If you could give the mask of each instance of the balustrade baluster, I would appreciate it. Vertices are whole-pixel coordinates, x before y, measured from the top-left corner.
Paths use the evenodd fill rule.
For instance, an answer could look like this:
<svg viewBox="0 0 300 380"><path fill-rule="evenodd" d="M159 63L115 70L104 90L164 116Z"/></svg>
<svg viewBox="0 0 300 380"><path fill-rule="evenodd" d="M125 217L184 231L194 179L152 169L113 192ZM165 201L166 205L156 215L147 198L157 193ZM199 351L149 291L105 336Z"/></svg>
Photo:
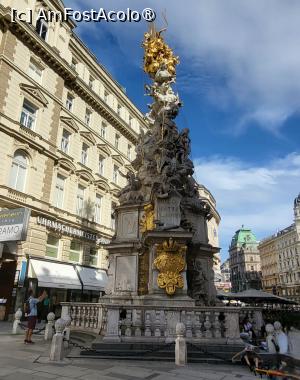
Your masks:
<svg viewBox="0 0 300 380"><path fill-rule="evenodd" d="M154 336L157 337L161 337L161 324L160 311L157 311L156 309L155 314L155 329Z"/></svg>
<svg viewBox="0 0 300 380"><path fill-rule="evenodd" d="M85 306L83 306L82 313L82 321L81 326L85 328L87 327L87 321L88 317L87 312L87 307Z"/></svg>
<svg viewBox="0 0 300 380"><path fill-rule="evenodd" d="M80 326L80 316L81 308L82 307L78 306L76 308L76 325L77 327Z"/></svg>
<svg viewBox="0 0 300 380"><path fill-rule="evenodd" d="M213 329L214 337L217 338L221 338L221 325L219 319L220 312L219 314L219 312L215 312L214 314L214 318Z"/></svg>
<svg viewBox="0 0 300 380"><path fill-rule="evenodd" d="M152 333L151 335L151 322L150 315L151 317L150 311L146 311L145 314L145 336L147 337L151 337Z"/></svg>
<svg viewBox="0 0 300 380"><path fill-rule="evenodd" d="M186 315L186 338L192 338L192 327L191 314L192 314L191 312L187 312Z"/></svg>
<svg viewBox="0 0 300 380"><path fill-rule="evenodd" d="M71 317L71 326L75 326L76 324L76 309L72 304L71 309L70 315Z"/></svg>
<svg viewBox="0 0 300 380"><path fill-rule="evenodd" d="M211 338L212 336L211 327L210 316L210 312L205 312L205 320L204 324L205 330L205 338Z"/></svg>
<svg viewBox="0 0 300 380"><path fill-rule="evenodd" d="M125 325L126 327L125 332L125 336L130 337L132 336L132 311L133 310L129 309L127 310L126 311L126 316Z"/></svg>
<svg viewBox="0 0 300 380"><path fill-rule="evenodd" d="M99 316L100 308L97 306L95 306L94 309L94 319L92 325L93 328L96 329L98 325Z"/></svg>
<svg viewBox="0 0 300 380"><path fill-rule="evenodd" d="M164 337L167 337L168 336L167 325L167 317L166 312L167 311L163 310L163 316L162 325L163 333Z"/></svg>
<svg viewBox="0 0 300 380"><path fill-rule="evenodd" d="M194 331L195 335L196 338L200 338L202 337L201 328L200 316L200 312L196 312L195 315Z"/></svg>
<svg viewBox="0 0 300 380"><path fill-rule="evenodd" d="M135 310L135 329L134 334L136 337L140 337L142 335L141 332L142 321L141 320L141 310Z"/></svg>

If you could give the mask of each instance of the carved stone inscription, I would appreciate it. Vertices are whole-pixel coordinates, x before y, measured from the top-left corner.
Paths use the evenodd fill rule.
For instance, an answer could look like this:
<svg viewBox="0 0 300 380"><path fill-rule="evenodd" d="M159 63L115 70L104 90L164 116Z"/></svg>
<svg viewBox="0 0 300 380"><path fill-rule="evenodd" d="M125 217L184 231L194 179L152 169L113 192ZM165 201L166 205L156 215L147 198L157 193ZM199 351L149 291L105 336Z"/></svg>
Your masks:
<svg viewBox="0 0 300 380"><path fill-rule="evenodd" d="M136 278L137 270L137 256L120 256L116 258L116 277L115 290L118 292L136 292L137 290Z"/></svg>
<svg viewBox="0 0 300 380"><path fill-rule="evenodd" d="M157 218L163 226L164 227L179 226L180 224L181 217L180 206L181 197L175 196L172 197L163 199L162 198L158 199L157 200L156 204L157 208Z"/></svg>
<svg viewBox="0 0 300 380"><path fill-rule="evenodd" d="M138 234L138 212L136 211L130 211L128 212L120 212L118 216L118 236L119 238L123 238L132 239L137 238Z"/></svg>

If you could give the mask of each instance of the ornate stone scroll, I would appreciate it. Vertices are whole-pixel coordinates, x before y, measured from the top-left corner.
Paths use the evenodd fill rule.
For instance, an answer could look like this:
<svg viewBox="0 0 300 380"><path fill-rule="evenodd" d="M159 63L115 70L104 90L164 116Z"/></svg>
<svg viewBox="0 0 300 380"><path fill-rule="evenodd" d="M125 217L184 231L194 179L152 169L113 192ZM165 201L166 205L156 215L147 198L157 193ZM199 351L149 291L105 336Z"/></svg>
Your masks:
<svg viewBox="0 0 300 380"><path fill-rule="evenodd" d="M160 272L157 278L157 282L159 287L165 290L168 295L173 295L177 288L183 288L184 284L183 275L180 273L184 270L186 261L185 262L185 257L187 249L186 245L180 244L171 238L167 241L165 241L161 244L157 245L156 253L156 257L154 261L154 265L158 270Z"/></svg>

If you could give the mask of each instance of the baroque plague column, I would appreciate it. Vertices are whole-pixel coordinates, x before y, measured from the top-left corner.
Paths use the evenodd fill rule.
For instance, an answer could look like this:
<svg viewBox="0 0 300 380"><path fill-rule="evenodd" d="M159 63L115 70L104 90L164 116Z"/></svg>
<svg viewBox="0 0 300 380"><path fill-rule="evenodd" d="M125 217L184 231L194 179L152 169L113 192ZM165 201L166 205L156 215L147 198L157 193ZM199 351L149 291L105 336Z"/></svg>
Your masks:
<svg viewBox="0 0 300 380"><path fill-rule="evenodd" d="M153 103L149 105L150 112L145 116L149 123L149 129L146 134L141 134L137 149L137 156L133 163L136 174L128 173L128 184L119 194L120 205L116 210L116 234L112 243L108 247L110 264L108 274L107 301L117 304L176 306L215 305L216 293L214 285L213 254L219 250L208 244L207 227L207 219L211 217L208 204L199 198L196 181L193 177L194 165L190 158L190 141L188 128L179 131L174 121L181 106L178 94L175 94L172 88L176 78L176 66L179 60L164 40L161 32L157 32L153 27L145 36L143 44L144 50L144 70L152 80L152 84L146 86L147 94L153 98Z"/></svg>

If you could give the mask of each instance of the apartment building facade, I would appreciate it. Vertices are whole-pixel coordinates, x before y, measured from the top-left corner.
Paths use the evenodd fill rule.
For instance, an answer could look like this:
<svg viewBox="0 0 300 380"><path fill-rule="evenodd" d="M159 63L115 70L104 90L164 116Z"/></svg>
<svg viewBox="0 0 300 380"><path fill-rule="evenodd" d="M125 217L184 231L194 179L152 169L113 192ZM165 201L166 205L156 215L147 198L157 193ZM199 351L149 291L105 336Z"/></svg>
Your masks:
<svg viewBox="0 0 300 380"><path fill-rule="evenodd" d="M229 251L230 273L232 289L233 292L238 292L250 289L261 289L261 269L260 256L258 248L258 242L255 236L251 230L242 226L235 234L232 239Z"/></svg>
<svg viewBox="0 0 300 380"><path fill-rule="evenodd" d="M208 203L210 207L210 213L211 215L207 223L208 242L214 247L219 247L219 226L221 219L220 215L217 210L216 203L215 199L209 190L203 185L199 184L198 186L198 190L200 197ZM221 281L221 265L220 252L214 253L213 262L213 266L215 282L216 287Z"/></svg>
<svg viewBox="0 0 300 380"><path fill-rule="evenodd" d="M27 287L47 288L57 303L68 299L97 300L105 282L105 270L108 264L105 246L114 234L114 208L117 204L117 193L127 184L126 173L133 170L131 163L135 155L135 148L140 130L147 128L142 114L129 99L124 91L77 36L75 32L75 25L72 21L49 23L33 18L33 24L11 20L11 8L21 9L32 8L36 14L39 9L61 11L64 4L59 0L2 0L0 6L0 156L0 209L30 208L30 216L26 241L0 244L0 260L3 283L0 283L0 298L6 299L6 316L22 303ZM73 275L76 284L67 284ZM90 280L94 285L86 285Z"/></svg>
<svg viewBox="0 0 300 380"><path fill-rule="evenodd" d="M267 238L262 240L258 247L260 252L262 268L262 278L264 290L294 300L299 303L300 301L300 194L294 199L294 223L288 227L281 230L275 234Z"/></svg>

